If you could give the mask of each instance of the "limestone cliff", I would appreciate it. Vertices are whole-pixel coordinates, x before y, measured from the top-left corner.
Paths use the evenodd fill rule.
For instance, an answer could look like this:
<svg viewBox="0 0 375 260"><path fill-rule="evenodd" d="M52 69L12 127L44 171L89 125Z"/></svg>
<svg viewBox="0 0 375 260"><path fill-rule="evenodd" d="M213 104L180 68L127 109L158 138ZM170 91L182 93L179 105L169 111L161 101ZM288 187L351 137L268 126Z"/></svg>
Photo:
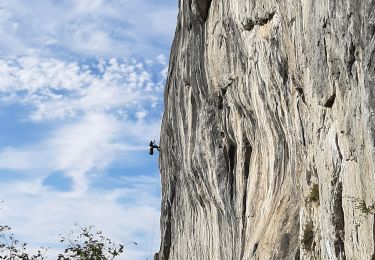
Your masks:
<svg viewBox="0 0 375 260"><path fill-rule="evenodd" d="M161 135L160 169L162 180L161 246L159 256L161 260L208 259L218 260L257 259L353 259L366 260L375 259L375 171L374 167L375 123L375 1L371 0L211 0L180 0L177 28L171 52L169 72L165 94L165 107Z"/></svg>

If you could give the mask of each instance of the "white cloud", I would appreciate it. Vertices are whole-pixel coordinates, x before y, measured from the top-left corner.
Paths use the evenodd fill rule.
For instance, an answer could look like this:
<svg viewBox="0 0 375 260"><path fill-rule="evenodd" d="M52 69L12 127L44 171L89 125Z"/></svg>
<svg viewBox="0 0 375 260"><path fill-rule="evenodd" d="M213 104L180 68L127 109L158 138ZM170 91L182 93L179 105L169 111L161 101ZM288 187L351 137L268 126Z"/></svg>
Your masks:
<svg viewBox="0 0 375 260"><path fill-rule="evenodd" d="M167 64L167 58L164 56L166 55L160 54L156 57L156 59L160 64L165 65Z"/></svg>
<svg viewBox="0 0 375 260"><path fill-rule="evenodd" d="M121 127L118 121L105 115L89 115L76 124L61 127L45 145L54 150L53 154L49 154L50 158L55 161L56 170L64 171L67 175L73 178L75 191L84 192L88 186L86 174L93 170L102 170L116 158L117 149L113 149L112 144L117 141Z"/></svg>
<svg viewBox="0 0 375 260"><path fill-rule="evenodd" d="M81 0L75 2L75 10L79 12L80 13L85 13L96 12L103 8L103 1L101 0Z"/></svg>
<svg viewBox="0 0 375 260"><path fill-rule="evenodd" d="M140 120L144 119L147 114L147 112L141 111L137 112L136 111L136 116L138 120Z"/></svg>
<svg viewBox="0 0 375 260"><path fill-rule="evenodd" d="M25 55L31 51L44 56L56 56L60 51L62 55L71 55L73 51L75 56L93 56L97 55L108 57L119 54L145 56L167 51L172 40L177 13L177 2L161 1L157 2L144 0L130 1L74 0L60 1L46 0L35 2L16 0L5 0L0 3L0 13L5 15L0 20L0 53L4 56L14 56Z"/></svg>
<svg viewBox="0 0 375 260"><path fill-rule="evenodd" d="M39 170L39 166L43 169L51 169L49 162L45 162L45 151L32 150L26 149L19 150L11 147L6 147L1 150L0 156L0 169L14 170L25 171L32 170L34 171Z"/></svg>
<svg viewBox="0 0 375 260"><path fill-rule="evenodd" d="M114 109L133 108L137 110L148 110L160 102L164 79L160 76L155 83L152 79L153 71L148 71L143 64L136 61L120 61L116 59L102 60L91 66L81 66L74 62L66 62L54 59L44 59L32 57L25 57L14 60L0 60L0 98L9 102L21 102L28 105L32 105L35 109L29 118L35 121L40 121L48 119L61 119L78 116L82 113L100 113Z"/></svg>

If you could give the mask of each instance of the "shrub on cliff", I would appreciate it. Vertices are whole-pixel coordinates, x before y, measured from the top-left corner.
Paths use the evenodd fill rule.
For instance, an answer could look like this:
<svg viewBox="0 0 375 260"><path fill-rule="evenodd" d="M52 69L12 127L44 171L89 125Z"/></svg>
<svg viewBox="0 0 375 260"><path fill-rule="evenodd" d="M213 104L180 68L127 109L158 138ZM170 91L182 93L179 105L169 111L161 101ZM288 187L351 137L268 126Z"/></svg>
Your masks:
<svg viewBox="0 0 375 260"><path fill-rule="evenodd" d="M301 240L302 248L307 251L311 251L314 239L314 229L313 222L311 221L304 226L303 235L303 236Z"/></svg>
<svg viewBox="0 0 375 260"><path fill-rule="evenodd" d="M314 183L311 188L310 193L308 198L309 202L316 203L318 206L320 202L319 199L319 185L315 183Z"/></svg>

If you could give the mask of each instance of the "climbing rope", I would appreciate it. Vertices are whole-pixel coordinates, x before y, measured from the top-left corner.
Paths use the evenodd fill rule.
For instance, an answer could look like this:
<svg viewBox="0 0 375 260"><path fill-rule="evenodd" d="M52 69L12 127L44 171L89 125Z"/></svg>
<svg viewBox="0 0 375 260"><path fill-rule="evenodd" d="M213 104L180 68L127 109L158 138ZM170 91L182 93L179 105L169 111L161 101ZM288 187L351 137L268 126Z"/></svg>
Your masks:
<svg viewBox="0 0 375 260"><path fill-rule="evenodd" d="M152 260L153 256L153 244L155 227L156 211L157 210L154 210L153 221L152 236L151 240L150 253L150 260Z"/></svg>
<svg viewBox="0 0 375 260"><path fill-rule="evenodd" d="M154 208L153 218L152 235L151 239L150 252L150 260L153 260L153 247L155 231L155 226L157 210L155 209ZM159 175L159 183L161 183L160 174ZM159 202L157 201L155 204L156 204Z"/></svg>

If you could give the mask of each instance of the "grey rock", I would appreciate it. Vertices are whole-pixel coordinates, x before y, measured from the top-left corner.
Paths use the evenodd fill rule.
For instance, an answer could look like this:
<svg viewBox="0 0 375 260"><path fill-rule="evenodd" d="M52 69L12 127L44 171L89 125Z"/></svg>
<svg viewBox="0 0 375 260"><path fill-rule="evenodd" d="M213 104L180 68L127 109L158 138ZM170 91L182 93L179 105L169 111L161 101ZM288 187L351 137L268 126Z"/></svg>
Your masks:
<svg viewBox="0 0 375 260"><path fill-rule="evenodd" d="M163 260L204 259L224 260L235 259L375 259L375 223L373 206L375 202L375 121L374 117L375 103L375 1L369 0L312 1L276 0L253 1L217 0L180 0L177 29L171 52L167 84L165 91L165 108L161 132L161 150L159 160L162 183L161 247L158 258ZM310 231L305 227L311 222ZM312 189L316 183L319 190Z"/></svg>

